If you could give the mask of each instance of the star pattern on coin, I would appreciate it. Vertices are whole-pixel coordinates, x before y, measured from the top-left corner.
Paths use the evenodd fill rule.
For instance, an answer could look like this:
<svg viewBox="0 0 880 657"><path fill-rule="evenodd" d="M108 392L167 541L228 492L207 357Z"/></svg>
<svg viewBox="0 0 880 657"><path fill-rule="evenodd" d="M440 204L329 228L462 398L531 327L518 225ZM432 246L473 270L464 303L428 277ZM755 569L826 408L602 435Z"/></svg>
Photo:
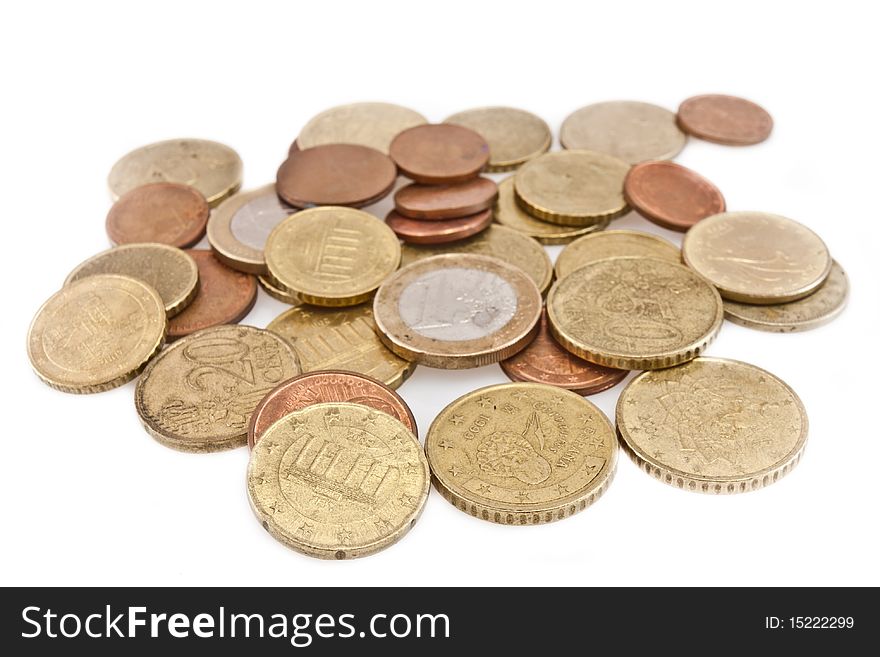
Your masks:
<svg viewBox="0 0 880 657"><path fill-rule="evenodd" d="M305 522L298 527L297 532L304 536L309 537L313 534L314 530L314 525L307 522Z"/></svg>
<svg viewBox="0 0 880 657"><path fill-rule="evenodd" d="M373 523L377 530L381 533L387 533L392 529L392 525L389 520L381 517Z"/></svg>
<svg viewBox="0 0 880 657"><path fill-rule="evenodd" d="M481 408L487 408L493 406L494 400L490 397L483 395L481 395L477 402Z"/></svg>
<svg viewBox="0 0 880 657"><path fill-rule="evenodd" d="M283 510L283 506L279 504L274 500L267 508L270 510L273 516Z"/></svg>
<svg viewBox="0 0 880 657"><path fill-rule="evenodd" d="M364 420L364 424L370 426L375 426L378 419L378 415L375 411L371 411Z"/></svg>
<svg viewBox="0 0 880 657"><path fill-rule="evenodd" d="M419 468L416 464L408 463L404 465L405 474L410 475L418 474Z"/></svg>
<svg viewBox="0 0 880 657"><path fill-rule="evenodd" d="M267 479L266 478L264 474L259 474L254 477L254 481L259 485L261 485L265 484Z"/></svg>
<svg viewBox="0 0 880 657"><path fill-rule="evenodd" d="M478 488L478 492L485 493L491 492L491 486L486 484L480 484Z"/></svg>
<svg viewBox="0 0 880 657"><path fill-rule="evenodd" d="M464 417L458 414L453 414L450 418L450 420L453 424L457 426L461 425L464 421Z"/></svg>
<svg viewBox="0 0 880 657"><path fill-rule="evenodd" d="M416 497L405 493L401 493L399 497L398 496L398 501L401 505L411 507L415 505Z"/></svg>
<svg viewBox="0 0 880 657"><path fill-rule="evenodd" d="M526 391L521 390L517 390L512 393L512 397L516 399L521 400L527 397L528 396Z"/></svg>
<svg viewBox="0 0 880 657"><path fill-rule="evenodd" d="M307 423L301 418L294 415L291 415L288 420L289 424L293 430L297 430Z"/></svg>
<svg viewBox="0 0 880 657"><path fill-rule="evenodd" d="M661 459L663 455L663 452L660 450L656 450L653 454L654 457L658 459Z"/></svg>
<svg viewBox="0 0 880 657"><path fill-rule="evenodd" d="M557 492L560 494L565 494L569 493L569 487L565 485L560 483L555 487Z"/></svg>
<svg viewBox="0 0 880 657"><path fill-rule="evenodd" d="M530 495L528 491L519 491L516 495L516 496L520 502L522 502L530 499L529 495Z"/></svg>
<svg viewBox="0 0 880 657"><path fill-rule="evenodd" d="M454 465L448 469L448 471L453 477L457 477L460 473L461 475L461 470L459 469Z"/></svg>
<svg viewBox="0 0 880 657"><path fill-rule="evenodd" d="M277 443L273 442L268 442L265 446L265 450L267 454L271 454L273 450L277 448L279 446Z"/></svg>
<svg viewBox="0 0 880 657"><path fill-rule="evenodd" d="M450 443L444 439L445 440L441 440L438 444L438 448L439 447L445 450L453 449L454 445Z"/></svg>
<svg viewBox="0 0 880 657"><path fill-rule="evenodd" d="M336 537L340 544L345 545L350 545L352 538L353 534L348 528L342 527L336 532Z"/></svg>

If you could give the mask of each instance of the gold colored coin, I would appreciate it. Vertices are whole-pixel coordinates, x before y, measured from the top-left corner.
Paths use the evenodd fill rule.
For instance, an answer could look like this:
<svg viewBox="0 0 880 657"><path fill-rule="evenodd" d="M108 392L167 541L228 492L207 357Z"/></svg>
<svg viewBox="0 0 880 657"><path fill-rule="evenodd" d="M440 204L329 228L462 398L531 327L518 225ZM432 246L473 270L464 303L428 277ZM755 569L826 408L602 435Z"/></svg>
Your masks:
<svg viewBox="0 0 880 657"><path fill-rule="evenodd" d="M723 306L717 290L687 267L665 260L640 257L618 257L592 261L556 282L548 295L547 305L551 331L563 347L586 360L606 366L632 370L665 368L693 359L703 351L717 335L723 319Z"/></svg>
<svg viewBox="0 0 880 657"><path fill-rule="evenodd" d="M654 257L680 263L681 255L679 248L664 239L649 233L631 230L611 230L581 237L564 248L557 257L555 268L556 278L562 278L581 266L602 258L627 256Z"/></svg>
<svg viewBox="0 0 880 657"><path fill-rule="evenodd" d="M434 484L444 497L458 508L478 518L502 524L540 524L565 518L585 509L604 493L616 470L617 440L612 424L595 405L573 392L538 383L508 383L485 387L460 397L440 412L429 429L425 446Z"/></svg>
<svg viewBox="0 0 880 657"><path fill-rule="evenodd" d="M399 357L384 346L375 331L372 306L368 303L346 308L328 309L304 305L295 306L275 318L267 328L285 338L297 350L304 373L324 370L345 370L367 375L394 389L398 388L412 373L417 365Z"/></svg>
<svg viewBox="0 0 880 657"><path fill-rule="evenodd" d="M645 472L668 484L687 490L715 494L747 492L774 483L797 464L806 446L808 419L802 402L790 387L771 373L749 364L725 359L701 357L678 367L641 373L621 392L616 411L617 429L624 449Z"/></svg>
<svg viewBox="0 0 880 657"><path fill-rule="evenodd" d="M625 213L628 209L623 192L623 183L629 167L625 162L604 153L582 150L572 150L547 153L524 164L514 176L516 200L534 217L556 224L582 227L613 219Z"/></svg>
<svg viewBox="0 0 880 657"><path fill-rule="evenodd" d="M315 116L304 126L295 142L301 150L320 145L343 143L368 146L388 155L390 142L403 130L427 123L427 119L416 111L395 104L372 102L366 102L339 106L328 109Z"/></svg>
<svg viewBox="0 0 880 657"><path fill-rule="evenodd" d="M453 243L430 246L402 245L401 267L424 258L446 253L471 253L495 257L519 268L529 275L543 295L549 289L553 274L553 266L546 252L538 242L514 230L504 226L494 225L473 237Z"/></svg>
<svg viewBox="0 0 880 657"><path fill-rule="evenodd" d="M414 524L423 510L430 489L430 473L425 456L416 437L397 419L374 409L354 403L334 402L311 405L287 415L274 423L254 446L247 471L247 489L251 506L262 525L275 539L293 549L313 557L328 559L357 558L375 553L398 541Z"/></svg>
<svg viewBox="0 0 880 657"><path fill-rule="evenodd" d="M554 224L534 218L521 208L516 201L514 187L514 176L510 176L498 184L499 195L494 210L494 217L495 221L522 234L533 238L544 244L565 244L581 236L603 230L608 226L608 220L584 227L578 228Z"/></svg>
<svg viewBox="0 0 880 657"><path fill-rule="evenodd" d="M466 127L480 134L489 145L490 158L485 171L498 172L515 169L523 163L549 150L552 140L551 130L545 121L531 112L509 107L483 107L457 113L447 118L444 122Z"/></svg>
<svg viewBox="0 0 880 657"><path fill-rule="evenodd" d="M367 212L345 207L328 206L304 210L282 221L271 233L266 243L265 256L272 283L278 287L299 295L304 302L324 306L351 306L368 300L383 281L399 267L401 249L399 239L386 224Z"/></svg>
<svg viewBox="0 0 880 657"><path fill-rule="evenodd" d="M198 190L213 208L241 187L242 171L242 162L238 154L228 146L212 141L197 139L177 139L153 143L130 152L115 163L109 175L108 184L114 199L141 185L158 182L172 182L188 185Z"/></svg>
<svg viewBox="0 0 880 657"><path fill-rule="evenodd" d="M776 304L790 302L807 296L816 290L828 277L832 263L830 253L821 238L805 226L783 216L768 213L747 211L721 213L702 220L689 229L682 243L682 253L685 263L714 284L725 299L753 304Z"/></svg>
<svg viewBox="0 0 880 657"><path fill-rule="evenodd" d="M784 333L809 330L822 325L836 318L843 310L847 301L849 290L848 277L838 262L833 261L831 271L828 277L818 290L806 297L789 303L770 305L743 304L734 301L724 300L725 317L736 324L764 331Z"/></svg>
<svg viewBox="0 0 880 657"><path fill-rule="evenodd" d="M182 250L171 246L155 243L141 243L117 246L93 256L76 267L67 277L64 284L68 285L72 283L97 274L117 274L134 278L145 282L156 290L163 301L168 318L173 317L184 309L195 297L198 291L198 268L194 259Z"/></svg>
<svg viewBox="0 0 880 657"><path fill-rule="evenodd" d="M263 290L271 297L283 303L291 305L299 305L302 301L297 294L289 292L277 286L266 276L258 276L258 283Z"/></svg>
<svg viewBox="0 0 880 657"><path fill-rule="evenodd" d="M147 432L162 444L175 449L190 452L211 452L245 445L250 416L263 397L280 382L302 373L295 350L284 339L270 331L242 325L224 325L199 331L182 338L161 352L147 367L137 384L135 392L136 409Z"/></svg>
<svg viewBox="0 0 880 657"><path fill-rule="evenodd" d="M28 355L35 373L48 385L61 391L75 393L93 393L115 388L134 378L163 344L166 330L166 317L162 300L154 289L141 281L128 277L108 274L92 276L66 286L44 303L35 316L28 331Z"/></svg>

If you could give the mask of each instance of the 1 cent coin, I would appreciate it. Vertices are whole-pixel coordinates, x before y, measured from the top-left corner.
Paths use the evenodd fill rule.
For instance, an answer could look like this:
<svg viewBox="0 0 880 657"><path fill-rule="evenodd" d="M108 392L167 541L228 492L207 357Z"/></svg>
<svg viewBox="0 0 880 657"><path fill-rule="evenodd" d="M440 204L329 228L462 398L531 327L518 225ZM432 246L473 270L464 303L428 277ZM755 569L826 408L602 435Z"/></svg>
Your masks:
<svg viewBox="0 0 880 657"><path fill-rule="evenodd" d="M443 122L462 126L473 130L482 136L489 145L490 158L486 171L497 172L515 169L523 163L545 152L550 148L552 137L549 127L541 118L528 111L507 107L485 107L459 112L449 117Z"/></svg>
<svg viewBox="0 0 880 657"><path fill-rule="evenodd" d="M406 242L416 244L443 244L458 241L479 233L487 228L492 223L492 211L488 209L472 215L453 219L431 220L424 220L414 219L404 216L393 210L386 217L386 223L397 236Z"/></svg>
<svg viewBox="0 0 880 657"><path fill-rule="evenodd" d="M497 183L487 178L479 177L462 183L443 185L410 184L398 190L395 195L395 209L399 214L416 219L443 219L458 218L477 213L492 207L498 195Z"/></svg>
<svg viewBox="0 0 880 657"><path fill-rule="evenodd" d="M303 128L294 143L301 150L327 144L356 144L369 147L387 154L392 140L397 134L409 128L427 123L427 119L418 112L395 104L375 102L363 102L334 107L324 111L312 118Z"/></svg>
<svg viewBox="0 0 880 657"><path fill-rule="evenodd" d="M678 125L686 132L701 139L727 145L750 145L759 143L767 139L772 131L773 121L769 113L760 106L746 99L726 95L713 94L692 97L684 101L678 109Z"/></svg>
<svg viewBox="0 0 880 657"><path fill-rule="evenodd" d="M210 211L210 207L202 194L193 187L176 183L151 183L131 190L119 198L110 209L106 221L106 230L111 241L115 244L154 242L183 248L196 244L204 234Z"/></svg>
<svg viewBox="0 0 880 657"><path fill-rule="evenodd" d="M434 124L419 126L405 130L396 136L390 145L390 155L403 174L417 182L429 184L439 184L463 182L477 176L484 168L489 160L489 146L481 136L472 130L452 124Z"/></svg>
<svg viewBox="0 0 880 657"><path fill-rule="evenodd" d="M634 256L659 258L680 264L681 252L677 246L658 236L640 231L626 230L612 230L599 232L579 238L568 245L557 256L555 270L557 279L561 279L580 267L593 261L611 257Z"/></svg>

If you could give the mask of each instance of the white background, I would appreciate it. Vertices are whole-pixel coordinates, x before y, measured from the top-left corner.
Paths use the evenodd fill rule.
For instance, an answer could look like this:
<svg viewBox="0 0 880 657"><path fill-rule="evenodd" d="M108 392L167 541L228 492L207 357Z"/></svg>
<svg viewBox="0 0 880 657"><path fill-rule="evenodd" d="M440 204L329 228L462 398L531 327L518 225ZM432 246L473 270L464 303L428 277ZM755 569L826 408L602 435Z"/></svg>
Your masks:
<svg viewBox="0 0 880 657"><path fill-rule="evenodd" d="M154 2L145 3L18 3L2 20L2 194L3 347L3 452L0 461L0 583L7 584L389 585L878 584L878 290L878 187L877 18L860 9L870 3L838 2L820 10L803 3L681 3L471 2L402 3ZM245 160L245 189L269 183L301 126L315 113L332 105L361 100L383 100L411 106L435 122L458 110L489 104L515 105L541 114L556 131L565 116L584 104L609 99L640 99L673 109L689 95L710 92L740 94L764 105L777 121L770 141L756 147L732 148L691 140L677 160L701 172L721 188L731 210L763 210L791 216L819 232L852 281L851 305L837 321L813 332L778 336L726 324L708 353L750 361L782 377L800 394L810 415L810 437L805 458L790 476L762 491L723 498L669 488L639 471L624 455L609 492L587 511L553 525L505 528L459 512L433 491L420 522L401 542L377 555L349 562L321 562L290 551L264 533L248 507L245 489L246 448L213 455L184 455L161 446L142 430L133 406L133 384L98 395L74 396L50 390L29 371L24 339L31 316L78 262L108 246L103 224L110 202L105 179L114 161L134 147L173 137L203 137L231 144ZM423 432L443 405L479 386L507 380L496 365L465 372L419 369L399 391L411 405ZM263 327L286 307L262 294L247 323ZM630 216L615 225L663 234L678 243L680 236ZM621 388L591 398L610 416Z"/></svg>

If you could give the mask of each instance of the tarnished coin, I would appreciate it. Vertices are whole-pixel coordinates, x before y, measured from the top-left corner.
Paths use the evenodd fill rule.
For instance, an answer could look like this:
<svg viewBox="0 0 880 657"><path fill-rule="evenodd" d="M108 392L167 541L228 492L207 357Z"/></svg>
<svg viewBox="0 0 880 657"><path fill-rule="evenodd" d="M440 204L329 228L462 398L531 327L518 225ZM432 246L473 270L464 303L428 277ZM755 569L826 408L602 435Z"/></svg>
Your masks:
<svg viewBox="0 0 880 657"><path fill-rule="evenodd" d="M406 242L416 244L442 244L453 243L477 234L489 227L492 221L492 210L484 210L475 214L454 219L432 220L411 219L392 210L386 217L386 223L399 238Z"/></svg>
<svg viewBox="0 0 880 657"><path fill-rule="evenodd" d="M294 143L300 149L306 149L325 144L356 144L366 146L387 154L392 139L402 131L415 126L427 123L427 119L419 113L405 107L388 103L370 102L363 102L334 107L324 111L314 117L305 125Z"/></svg>
<svg viewBox="0 0 880 657"><path fill-rule="evenodd" d="M199 274L199 286L197 295L185 309L170 320L168 326L168 339L173 340L203 329L223 324L233 324L243 319L254 306L257 296L257 285L255 277L229 268L216 259L211 250L193 249L187 252L197 263Z"/></svg>
<svg viewBox="0 0 880 657"><path fill-rule="evenodd" d="M716 286L724 299L755 304L775 304L798 300L814 292L826 279L831 269L832 259L824 242L812 231L802 224L782 216L763 212L729 212L712 216L701 221L689 230L682 243L682 253L685 263Z"/></svg>
<svg viewBox="0 0 880 657"><path fill-rule="evenodd" d="M726 208L724 198L719 189L709 181L694 171L675 163L667 161L650 161L632 166L624 182L624 191L627 202L641 215L656 224L671 230L684 232L697 222L709 216L723 212Z"/></svg>
<svg viewBox="0 0 880 657"><path fill-rule="evenodd" d="M671 159L681 151L686 142L686 136L676 123L676 115L669 110L647 103L631 101L611 101L593 104L579 109L566 118L560 130L560 142L565 149L585 149L609 154L629 164L634 164L642 161Z"/></svg>
<svg viewBox="0 0 880 657"><path fill-rule="evenodd" d="M680 105L677 116L678 124L686 133L705 140L727 145L748 145L760 143L768 138L772 130L773 122L769 113L759 105L745 99L726 95L712 94L692 97L686 100Z"/></svg>
<svg viewBox="0 0 880 657"><path fill-rule="evenodd" d="M670 242L653 234L631 230L611 230L596 233L579 238L565 247L558 255L555 266L556 278L561 279L580 267L593 261L611 257L637 256L658 258L680 263L681 255L679 248Z"/></svg>
<svg viewBox="0 0 880 657"><path fill-rule="evenodd" d="M402 174L420 183L435 184L458 183L476 177L489 161L489 146L479 134L467 128L449 124L435 124L414 127L406 130L397 135L391 143L389 152Z"/></svg>
<svg viewBox="0 0 880 657"><path fill-rule="evenodd" d="M163 301L167 315L170 318L182 311L195 297L198 290L198 267L193 258L180 249L162 244L145 243L121 245L102 252L83 262L72 271L65 280L66 285L97 274L117 274L138 279L148 284L158 292Z"/></svg>
<svg viewBox="0 0 880 657"><path fill-rule="evenodd" d="M481 519L503 524L520 525L545 523L565 518L585 509L604 493L615 472L617 457L617 440L611 423L597 407L576 393L537 383L509 383L486 387L469 393L451 403L436 417L427 434L425 448L434 484L444 497L461 510Z"/></svg>
<svg viewBox="0 0 880 657"><path fill-rule="evenodd" d="M531 277L543 295L548 289L552 281L553 267L549 257L544 249L534 240L504 226L490 225L486 230L470 238L449 244L431 246L403 244L402 250L401 267L424 258L447 253L470 253L495 257L520 268Z"/></svg>
<svg viewBox="0 0 880 657"><path fill-rule="evenodd" d="M95 393L115 388L134 378L160 348L164 340L166 327L164 304L156 291L145 283L130 277L106 274L92 276L66 286L45 302L35 315L28 332L28 356L36 375L48 385L61 391L75 393Z"/></svg>
<svg viewBox="0 0 880 657"><path fill-rule="evenodd" d="M808 330L822 325L834 319L843 311L848 297L849 287L847 275L837 262L833 260L831 271L825 281L815 292L799 300L783 304L765 305L746 304L725 300L724 305L725 317L736 324L764 331L784 333Z"/></svg>
<svg viewBox="0 0 880 657"><path fill-rule="evenodd" d="M237 153L227 146L213 141L197 139L177 139L158 142L139 148L122 157L112 168L107 181L113 197L117 198L135 188L149 183L162 182L180 183L196 188L213 208L241 186L242 172L242 162Z"/></svg>
<svg viewBox="0 0 880 657"><path fill-rule="evenodd" d="M196 244L204 234L210 211L210 207L202 194L196 188L176 183L152 183L135 188L121 196L110 209L106 221L106 230L111 241L115 244L155 242L183 248Z"/></svg>
<svg viewBox="0 0 880 657"><path fill-rule="evenodd" d="M211 452L245 445L247 441L247 427L254 408L278 383L301 373L297 355L287 341L270 331L247 326L218 326L190 334L163 350L147 367L137 384L135 392L136 409L147 432L162 444L178 450L192 452Z"/></svg>
<svg viewBox="0 0 880 657"><path fill-rule="evenodd" d="M618 257L593 261L556 282L548 295L547 306L552 333L562 346L576 355L602 365L624 369L654 369L668 367L693 359L709 345L720 329L723 317L722 302L717 290L703 278L684 266L665 260L640 257Z"/></svg>
<svg viewBox="0 0 880 657"><path fill-rule="evenodd" d="M358 404L337 402L311 405L287 415L269 428L252 450L247 472L247 488L251 506L262 525L275 539L293 549L314 557L339 560L366 556L381 550L398 541L416 522L424 506L430 488L430 475L425 456L417 439L402 423L389 415Z"/></svg>
<svg viewBox="0 0 880 657"><path fill-rule="evenodd" d="M570 150L548 153L528 162L519 169L514 178L514 187L517 201L533 216L552 223L568 226L586 226L609 220L624 214L628 209L623 193L623 183L629 167L625 162L603 153L579 150Z"/></svg>
<svg viewBox="0 0 880 657"><path fill-rule="evenodd" d="M395 195L395 208L398 213L414 219L440 219L457 218L477 213L492 207L498 195L496 182L484 177L478 177L465 182L445 185L425 185L416 183L400 188Z"/></svg>
<svg viewBox="0 0 880 657"><path fill-rule="evenodd" d="M699 358L678 367L642 373L631 381L621 394L617 404L616 419L622 446L639 467L663 482L687 490L715 494L747 492L769 485L788 473L799 462L806 443L809 422L802 402L790 387L771 373L744 362L714 358Z"/></svg>
<svg viewBox="0 0 880 657"><path fill-rule="evenodd" d="M402 423L414 436L418 436L417 426L411 411L402 398L389 387L368 376L344 370L328 370L303 374L283 382L266 395L252 414L248 430L248 444L252 448L272 424L287 414L314 404L328 402L350 402L364 405L388 414Z"/></svg>
<svg viewBox="0 0 880 657"><path fill-rule="evenodd" d="M259 286L271 297L279 301L292 305L297 305L302 303L302 299L296 293L285 290L279 287L272 282L268 276L257 276Z"/></svg>
<svg viewBox="0 0 880 657"><path fill-rule="evenodd" d="M397 269L400 259L400 244L394 232L375 217L363 211L341 207L324 207L302 211L284 220L271 233L265 247L265 256L272 282L283 289L297 294L304 302L324 306L342 306L355 305L369 299L384 279Z"/></svg>
<svg viewBox="0 0 880 657"><path fill-rule="evenodd" d="M274 183L254 190L236 194L225 201L212 213L207 225L207 236L216 257L229 267L248 273L263 275L268 273L263 252L266 241L270 233L281 221L298 210L287 204L277 196Z"/></svg>
<svg viewBox="0 0 880 657"><path fill-rule="evenodd" d="M475 131L485 139L489 146L489 160L486 171L497 172L515 169L526 161L544 153L550 148L552 137L550 129L544 120L529 111L508 107L483 107L457 113L447 118L444 122L462 126Z"/></svg>
<svg viewBox="0 0 880 657"><path fill-rule="evenodd" d="M383 198L392 190L397 174L396 167L389 157L376 149L354 144L328 144L293 152L277 171L276 188L279 197L289 204L301 208L325 205L359 207L371 204Z"/></svg>
<svg viewBox="0 0 880 657"><path fill-rule="evenodd" d="M379 336L387 347L403 358L432 367L447 369L461 369L481 366L507 358L522 349L535 335L542 307L542 297L535 283L520 269L495 258L473 254L445 254L419 260L396 272L381 285L374 300L374 317Z"/></svg>
<svg viewBox="0 0 880 657"><path fill-rule="evenodd" d="M343 370L364 374L392 388L397 388L409 377L415 368L415 364L398 357L384 346L375 332L372 308L369 303L348 308L336 309L326 309L302 305L287 310L272 321L267 328L284 337L297 351L304 372Z"/></svg>

